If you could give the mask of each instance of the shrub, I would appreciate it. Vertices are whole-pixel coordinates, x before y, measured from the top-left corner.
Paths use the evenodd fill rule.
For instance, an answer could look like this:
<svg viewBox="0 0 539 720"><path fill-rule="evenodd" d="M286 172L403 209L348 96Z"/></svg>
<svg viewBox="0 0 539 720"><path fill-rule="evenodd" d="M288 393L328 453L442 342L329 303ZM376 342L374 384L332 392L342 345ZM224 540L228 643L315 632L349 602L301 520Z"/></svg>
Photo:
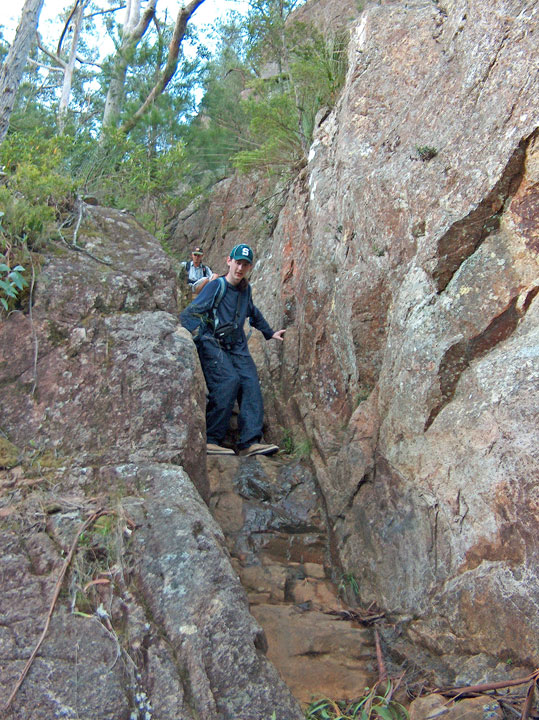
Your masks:
<svg viewBox="0 0 539 720"><path fill-rule="evenodd" d="M432 159L438 155L438 151L435 147L426 145L424 146L417 146L416 151L420 159L424 162L426 162Z"/></svg>
<svg viewBox="0 0 539 720"><path fill-rule="evenodd" d="M366 688L363 696L352 701L337 701L324 698L312 703L306 710L306 720L408 720L408 712L403 706L392 698L393 690L392 680L388 680L386 690L381 694L378 690L379 682L371 688Z"/></svg>
<svg viewBox="0 0 539 720"><path fill-rule="evenodd" d="M11 301L16 301L20 292L29 284L21 274L24 271L24 267L17 265L11 268L4 263L0 263L0 302L7 313Z"/></svg>
<svg viewBox="0 0 539 720"><path fill-rule="evenodd" d="M55 234L55 222L61 212L72 205L77 186L66 171L66 154L71 146L68 140L54 137L48 138L42 129L38 129L31 133L10 133L0 147L0 161L4 167L4 186L0 188L0 209L3 213L1 251L5 252L21 244L32 250L39 249L43 242Z"/></svg>

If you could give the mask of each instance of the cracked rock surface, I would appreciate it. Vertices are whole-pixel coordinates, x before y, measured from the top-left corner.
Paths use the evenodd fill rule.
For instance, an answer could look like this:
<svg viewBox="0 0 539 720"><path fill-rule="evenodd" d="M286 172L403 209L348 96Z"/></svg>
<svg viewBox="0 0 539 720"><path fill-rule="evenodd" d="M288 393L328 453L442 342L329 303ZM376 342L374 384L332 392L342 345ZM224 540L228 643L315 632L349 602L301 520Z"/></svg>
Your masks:
<svg viewBox="0 0 539 720"><path fill-rule="evenodd" d="M159 244L128 215L103 208L86 208L78 242L95 257L62 249L47 259L37 279L32 316L18 312L0 321L0 380L10 402L2 403L0 461L0 693L3 717L18 720L47 720L76 717L82 720L246 720L302 718L300 707L265 654L266 644L263 632L249 611L246 595L230 562L223 535L203 501L209 497L204 434L204 383L190 334L178 329L174 273ZM5 706L50 617L50 624L38 652L8 711Z"/></svg>
<svg viewBox="0 0 539 720"><path fill-rule="evenodd" d="M362 605L372 602L395 615L398 652L434 672L436 683L449 684L505 679L510 666L524 676L539 664L537 638L539 634L538 386L538 223L539 173L537 39L538 8L535 0L412 2L369 2L351 27L346 84L334 109L321 115L305 168L290 186L273 228L255 236L257 263L253 273L254 299L275 326L288 328L283 346L251 340L265 388L266 415L276 443L285 436L310 443L310 455L334 533L334 560L359 579ZM237 242L250 242L253 234L246 212L227 222L227 198L239 194L230 182L226 195L217 187L211 203L190 221L209 232L189 239L214 247L210 217L223 217L210 264L218 267L223 254L218 238L233 232ZM262 206L268 194L253 177L238 181Z"/></svg>

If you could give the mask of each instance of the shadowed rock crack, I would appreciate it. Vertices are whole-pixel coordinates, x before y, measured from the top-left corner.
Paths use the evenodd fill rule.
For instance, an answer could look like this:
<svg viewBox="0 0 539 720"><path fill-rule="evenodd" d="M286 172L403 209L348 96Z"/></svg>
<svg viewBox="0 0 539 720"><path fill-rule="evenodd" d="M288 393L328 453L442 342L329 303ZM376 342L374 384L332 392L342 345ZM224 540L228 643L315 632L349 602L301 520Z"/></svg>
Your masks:
<svg viewBox="0 0 539 720"><path fill-rule="evenodd" d="M499 315L495 317L483 332L469 339L459 341L450 347L445 353L440 364L439 375L441 398L439 402L433 407L425 424L424 431L428 429L442 409L453 399L460 377L473 361L482 356L497 345L511 336L523 316L527 311L533 299L539 291L539 286L528 293L524 302L520 306L520 296L514 297L507 308Z"/></svg>
<svg viewBox="0 0 539 720"><path fill-rule="evenodd" d="M502 211L515 193L523 176L526 151L530 138L521 142L511 157L500 179L478 207L465 217L453 224L445 234L438 240L437 264L433 272L433 277L439 294L443 292L463 262L472 255L486 238L498 229Z"/></svg>

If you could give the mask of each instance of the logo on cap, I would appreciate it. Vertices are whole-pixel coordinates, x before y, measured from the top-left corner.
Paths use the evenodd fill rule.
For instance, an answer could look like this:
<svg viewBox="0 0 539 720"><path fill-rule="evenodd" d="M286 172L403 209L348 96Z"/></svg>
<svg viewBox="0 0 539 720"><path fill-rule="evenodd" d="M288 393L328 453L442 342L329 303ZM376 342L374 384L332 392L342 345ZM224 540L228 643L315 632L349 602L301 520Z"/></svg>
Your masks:
<svg viewBox="0 0 539 720"><path fill-rule="evenodd" d="M244 244L240 244L235 246L232 250L230 254L230 258L237 260L246 260L250 263L254 262L253 261L253 251L248 245Z"/></svg>

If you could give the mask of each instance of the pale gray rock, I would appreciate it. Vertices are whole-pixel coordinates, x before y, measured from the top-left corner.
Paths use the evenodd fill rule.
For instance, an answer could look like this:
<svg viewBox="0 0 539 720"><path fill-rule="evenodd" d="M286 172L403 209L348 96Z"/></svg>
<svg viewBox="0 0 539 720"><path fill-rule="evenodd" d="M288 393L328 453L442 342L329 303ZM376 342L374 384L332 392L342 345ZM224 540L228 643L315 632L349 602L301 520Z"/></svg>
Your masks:
<svg viewBox="0 0 539 720"><path fill-rule="evenodd" d="M358 575L363 602L375 601L398 616L417 618L409 629L411 642L446 655L440 674L448 679L465 666L463 657L482 657L472 672L489 672L494 659L506 656L528 668L537 665L539 583L537 575L538 517L535 499L539 466L537 435L537 220L537 79L534 44L538 12L531 1L505 3L502 13L483 3L386 3L369 6L352 30L348 79L338 106L319 128L304 176L293 187L274 234L260 288L263 306L279 277L287 277L281 296L281 313L296 326L286 346L281 377L290 417L315 440L313 457L335 531L340 558L347 570Z"/></svg>

